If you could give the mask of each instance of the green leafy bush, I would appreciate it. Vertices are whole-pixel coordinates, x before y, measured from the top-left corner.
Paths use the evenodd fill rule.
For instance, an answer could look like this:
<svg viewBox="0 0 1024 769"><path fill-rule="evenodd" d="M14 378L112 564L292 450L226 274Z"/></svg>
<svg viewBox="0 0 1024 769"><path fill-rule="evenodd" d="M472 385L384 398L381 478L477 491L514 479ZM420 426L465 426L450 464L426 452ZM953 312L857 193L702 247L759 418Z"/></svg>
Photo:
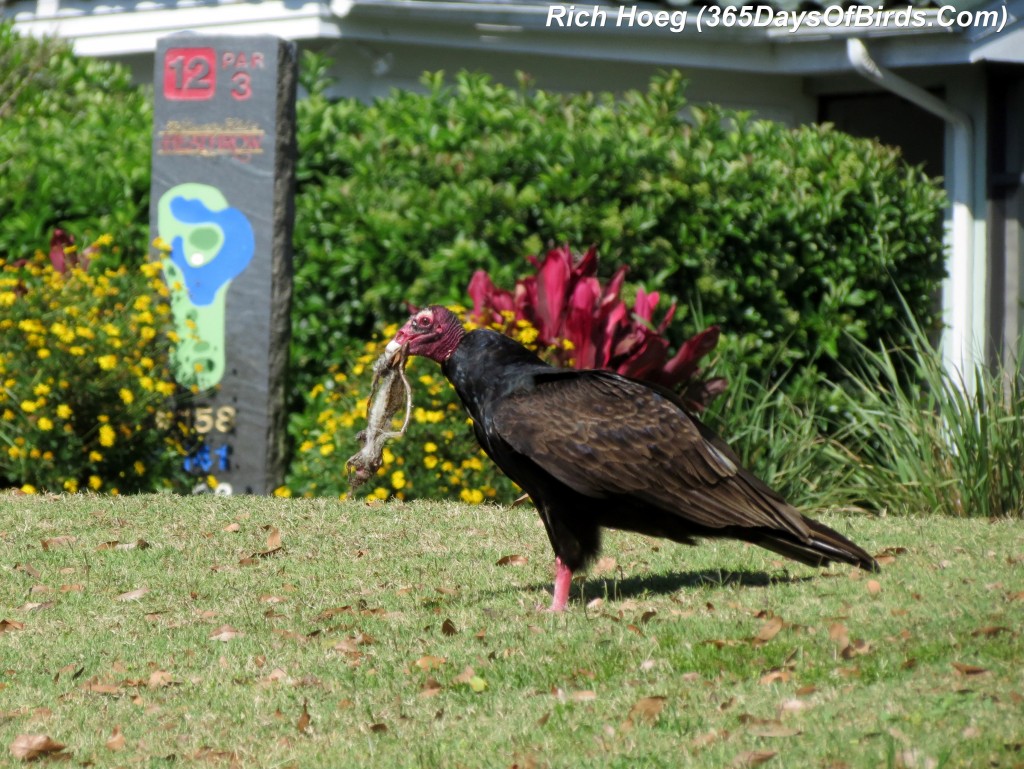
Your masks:
<svg viewBox="0 0 1024 769"><path fill-rule="evenodd" d="M128 69L95 59L76 57L66 43L17 36L9 22L0 22L0 119L0 256L14 257L32 252L57 226L91 240L108 233L117 245L134 254L145 253L148 237L152 103L150 91L131 85Z"/></svg>
<svg viewBox="0 0 1024 769"><path fill-rule="evenodd" d="M819 359L829 375L843 376L835 361L850 349L843 332L855 339L900 338L898 288L925 324L934 324L933 297L943 273L941 214L944 198L938 184L904 163L895 150L821 126L787 127L718 108L690 109L678 73L654 78L647 89L615 98L608 94L557 95L529 88L497 86L484 76L461 73L448 86L440 73L424 77L425 93L397 92L370 105L325 99L322 61L310 59L304 80L311 95L299 104L300 137L294 363L298 382L308 389L322 375L324 344L338 350L350 339L366 338L376 321L404 316L407 303L465 302L463 290L474 270L485 269L499 285L512 285L526 254L542 252L548 243L594 244L607 264L629 264L631 276L685 306L699 306L708 322L722 326L724 345L738 344L756 374L774 361L785 369Z"/></svg>
<svg viewBox="0 0 1024 769"><path fill-rule="evenodd" d="M168 486L183 451L172 437L169 420L157 425L166 403L176 389L167 366L168 305L159 299L167 293L156 262L139 267L112 266L108 235L90 246L88 258L73 258L75 247L55 237L53 260L38 250L32 258L9 262L0 257L0 489L16 485L27 491L100 491L112 493L161 489Z"/></svg>

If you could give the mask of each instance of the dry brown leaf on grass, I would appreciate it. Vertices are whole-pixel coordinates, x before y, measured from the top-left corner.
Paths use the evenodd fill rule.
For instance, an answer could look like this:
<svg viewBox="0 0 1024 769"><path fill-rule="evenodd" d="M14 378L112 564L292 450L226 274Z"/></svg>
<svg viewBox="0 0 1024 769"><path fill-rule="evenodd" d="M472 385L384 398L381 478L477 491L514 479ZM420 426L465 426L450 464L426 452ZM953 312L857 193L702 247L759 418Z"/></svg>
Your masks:
<svg viewBox="0 0 1024 769"><path fill-rule="evenodd" d="M101 694L118 696L124 694L123 687L119 684L101 682L97 677L92 677L81 684L81 689L91 692Z"/></svg>
<svg viewBox="0 0 1024 769"><path fill-rule="evenodd" d="M767 685L778 682L785 683L789 681L792 675L790 671L786 670L774 669L763 675L759 680L760 685Z"/></svg>
<svg viewBox="0 0 1024 769"><path fill-rule="evenodd" d="M734 759L731 765L736 769L744 769L748 767L755 767L765 763L777 755L777 751L757 750L746 751L737 755Z"/></svg>
<svg viewBox="0 0 1024 769"><path fill-rule="evenodd" d="M446 658L429 655L425 655L414 662L414 665L422 670L432 670L446 663Z"/></svg>
<svg viewBox="0 0 1024 769"><path fill-rule="evenodd" d="M1009 633L1015 635L1017 633L1007 626L987 626L972 631L971 636L974 637L993 637L1003 633Z"/></svg>
<svg viewBox="0 0 1024 769"><path fill-rule="evenodd" d="M3 619L5 620L0 620L0 633L19 630L24 630L25 624L14 620Z"/></svg>
<svg viewBox="0 0 1024 769"><path fill-rule="evenodd" d="M441 628L443 635L448 636L452 636L458 634L458 629L450 618L446 618L442 624Z"/></svg>
<svg viewBox="0 0 1024 769"><path fill-rule="evenodd" d="M726 730L721 730L713 729L690 740L690 746L695 749L700 749L708 746L720 740L728 739L730 733Z"/></svg>
<svg viewBox="0 0 1024 769"><path fill-rule="evenodd" d="M115 600L123 602L135 601L140 599L151 591L147 588L143 587L137 589L125 592L115 597Z"/></svg>
<svg viewBox="0 0 1024 769"><path fill-rule="evenodd" d="M9 748L11 754L17 759L24 761L35 760L41 756L61 753L65 749L65 745L55 741L47 735L33 734L20 734L15 737Z"/></svg>
<svg viewBox="0 0 1024 769"><path fill-rule="evenodd" d="M96 547L97 551L113 550L124 551L137 549L141 550L149 548L151 545L145 540L141 538L133 542L122 542L118 540L109 541L102 543Z"/></svg>
<svg viewBox="0 0 1024 769"><path fill-rule="evenodd" d="M228 625L223 625L213 631L208 639L217 641L226 642L244 634Z"/></svg>
<svg viewBox="0 0 1024 769"><path fill-rule="evenodd" d="M304 698L301 713L296 723L296 730L300 733L307 734L312 720L308 711L307 701Z"/></svg>
<svg viewBox="0 0 1024 769"><path fill-rule="evenodd" d="M74 543L78 540L76 536L66 535L54 537L40 540L43 551L47 551L65 545L69 545Z"/></svg>
<svg viewBox="0 0 1024 769"><path fill-rule="evenodd" d="M954 668L960 675L969 676L973 676L985 674L990 671L986 668L971 664L956 662L951 663Z"/></svg>
<svg viewBox="0 0 1024 769"><path fill-rule="evenodd" d="M502 566L517 566L526 565L529 559L525 556L517 554L511 554L499 558L495 565Z"/></svg>
<svg viewBox="0 0 1024 769"><path fill-rule="evenodd" d="M419 695L422 697L429 697L440 693L443 687L439 681L432 677L428 677L421 688Z"/></svg>
<svg viewBox="0 0 1024 769"><path fill-rule="evenodd" d="M754 646L764 645L773 639L782 630L785 625L784 620L779 616L774 616L762 625L752 642Z"/></svg>
<svg viewBox="0 0 1024 769"><path fill-rule="evenodd" d="M126 745L126 739L119 725L115 725L112 733L109 739L106 741L105 746L112 751L121 751Z"/></svg>
<svg viewBox="0 0 1024 769"><path fill-rule="evenodd" d="M268 533L266 545L266 551L262 554L268 554L280 549L282 546L282 536L280 531L277 527L271 526L267 529Z"/></svg>
<svg viewBox="0 0 1024 769"><path fill-rule="evenodd" d="M16 563L14 566L14 571L19 571L29 575L34 579L38 580L41 579L41 574L35 567L28 563Z"/></svg>
<svg viewBox="0 0 1024 769"><path fill-rule="evenodd" d="M652 725L656 722L667 701L667 697L659 695L642 697L634 704L629 712L623 725L624 730L642 724Z"/></svg>
<svg viewBox="0 0 1024 769"><path fill-rule="evenodd" d="M146 684L148 688L153 689L166 687L179 684L179 682L174 681L172 675L167 671L157 669L150 674Z"/></svg>
<svg viewBox="0 0 1024 769"><path fill-rule="evenodd" d="M276 554L283 549L281 532L277 527L271 526L265 526L264 529L268 531L266 543L266 549L252 553L247 557L241 558L238 565L247 566L255 565L260 559L267 558Z"/></svg>

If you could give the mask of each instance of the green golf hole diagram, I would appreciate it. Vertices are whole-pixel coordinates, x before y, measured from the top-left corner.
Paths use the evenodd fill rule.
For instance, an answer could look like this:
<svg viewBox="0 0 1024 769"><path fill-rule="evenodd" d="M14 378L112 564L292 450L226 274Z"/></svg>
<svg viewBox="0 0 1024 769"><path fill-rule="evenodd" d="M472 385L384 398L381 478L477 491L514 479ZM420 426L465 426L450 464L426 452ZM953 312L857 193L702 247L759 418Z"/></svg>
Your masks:
<svg viewBox="0 0 1024 769"><path fill-rule="evenodd" d="M158 205L158 236L170 246L170 253L161 260L171 298L171 307L176 331L179 339L173 361L175 377L179 383L206 391L220 383L225 373L226 296L232 280L244 271L253 258L255 243L252 224L241 211L231 206L221 191L213 186L197 183L187 183L173 187L161 196Z"/></svg>

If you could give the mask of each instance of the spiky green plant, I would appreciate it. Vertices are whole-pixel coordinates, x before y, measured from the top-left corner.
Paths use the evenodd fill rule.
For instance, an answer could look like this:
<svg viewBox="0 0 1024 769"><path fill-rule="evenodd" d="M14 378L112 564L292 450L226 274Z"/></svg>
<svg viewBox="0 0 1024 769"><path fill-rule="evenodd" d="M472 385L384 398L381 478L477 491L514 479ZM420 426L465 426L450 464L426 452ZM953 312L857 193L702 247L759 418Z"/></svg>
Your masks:
<svg viewBox="0 0 1024 769"><path fill-rule="evenodd" d="M940 354L934 349L922 327L911 318L908 322L907 347L897 350L861 348L861 360L852 368L851 387L845 400L851 421L843 440L860 457L851 492L857 499L870 500L895 513L935 513L963 517L1024 516L1024 475L1021 464L1021 448L1024 444L1024 394L1019 367L1007 365L991 368L979 365L974 368L971 380L944 367Z"/></svg>

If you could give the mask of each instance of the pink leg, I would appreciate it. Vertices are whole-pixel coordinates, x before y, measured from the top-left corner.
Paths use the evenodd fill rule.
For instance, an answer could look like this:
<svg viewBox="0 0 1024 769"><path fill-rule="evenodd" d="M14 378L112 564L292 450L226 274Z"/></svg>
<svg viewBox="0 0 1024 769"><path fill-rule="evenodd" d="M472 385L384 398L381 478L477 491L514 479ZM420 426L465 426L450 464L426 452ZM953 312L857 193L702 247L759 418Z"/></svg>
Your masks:
<svg viewBox="0 0 1024 769"><path fill-rule="evenodd" d="M560 558L556 556L556 575L554 585L554 593L552 602L549 611L558 612L565 610L567 604L572 578L572 571L564 564Z"/></svg>

